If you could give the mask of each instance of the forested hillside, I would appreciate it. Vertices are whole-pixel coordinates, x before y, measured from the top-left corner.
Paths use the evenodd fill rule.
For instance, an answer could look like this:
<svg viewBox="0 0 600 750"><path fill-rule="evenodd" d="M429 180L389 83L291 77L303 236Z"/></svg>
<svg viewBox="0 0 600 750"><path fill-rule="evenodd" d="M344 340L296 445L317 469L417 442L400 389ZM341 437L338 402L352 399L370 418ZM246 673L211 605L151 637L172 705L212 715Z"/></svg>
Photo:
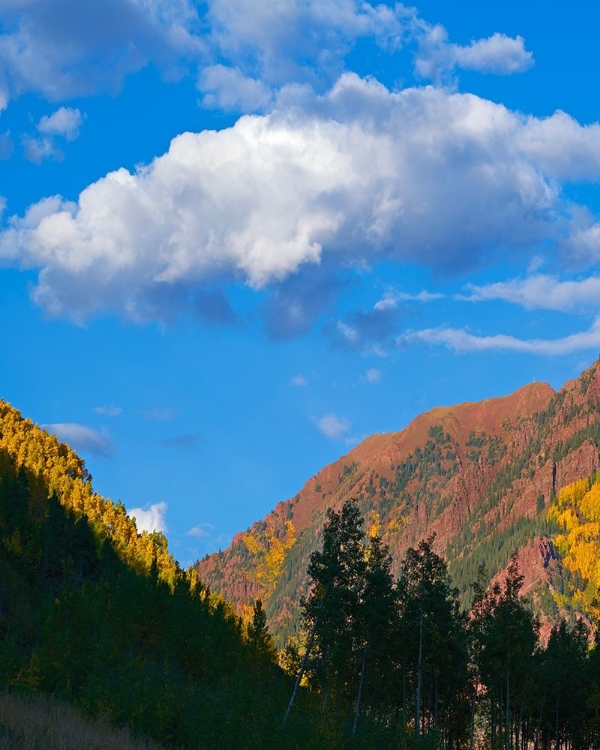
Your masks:
<svg viewBox="0 0 600 750"><path fill-rule="evenodd" d="M87 713L108 717L114 724L127 726L169 747L200 748L336 747L344 729L329 720L326 734L319 721L306 722L306 712L315 713L311 696L302 688L295 715L283 731L281 724L293 681L279 667L259 602L246 626L225 603L198 581L195 571L182 571L169 553L163 535L139 533L123 507L95 494L83 463L74 452L5 404L0 404L0 691L50 693L79 706ZM8 720L0 724L0 738L26 736Z"/></svg>
<svg viewBox="0 0 600 750"><path fill-rule="evenodd" d="M247 613L254 597L265 599L269 621L281 645L299 629L299 598L308 591L306 571L310 554L318 547L326 507L339 508L347 497L355 497L369 527L376 529L390 549L395 573L407 549L435 532L434 549L448 561L451 578L458 587L462 607L471 603L470 587L483 563L491 580L505 568L511 555L517 551L524 578L523 590L533 596L537 611L556 617L556 601L550 590L562 587L561 547L552 541L559 530L548 508L562 488L575 481L592 476L599 467L600 423L600 369L596 363L577 379L569 382L556 393L545 383L533 383L506 397L451 407L438 407L418 417L401 432L371 436L349 453L311 478L294 498L280 503L266 518L236 536L229 548L196 564L200 577L236 604L239 613Z"/></svg>

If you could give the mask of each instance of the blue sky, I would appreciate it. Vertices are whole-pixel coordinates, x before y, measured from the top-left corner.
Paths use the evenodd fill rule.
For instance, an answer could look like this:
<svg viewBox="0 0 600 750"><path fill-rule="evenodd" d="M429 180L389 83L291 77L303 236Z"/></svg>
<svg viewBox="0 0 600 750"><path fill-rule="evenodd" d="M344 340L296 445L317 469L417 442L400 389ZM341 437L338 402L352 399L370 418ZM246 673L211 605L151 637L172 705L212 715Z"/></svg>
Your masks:
<svg viewBox="0 0 600 750"><path fill-rule="evenodd" d="M227 544L231 536L298 491L305 480L371 433L398 430L424 409L505 394L536 379L559 387L590 364L600 353L600 115L597 96L598 10L547 2L497 4L421 2L417 7L338 0L242 3L237 0L0 0L0 311L3 323L0 396L74 446L85 459L97 490L133 509L140 525L165 530L175 555L184 565Z"/></svg>

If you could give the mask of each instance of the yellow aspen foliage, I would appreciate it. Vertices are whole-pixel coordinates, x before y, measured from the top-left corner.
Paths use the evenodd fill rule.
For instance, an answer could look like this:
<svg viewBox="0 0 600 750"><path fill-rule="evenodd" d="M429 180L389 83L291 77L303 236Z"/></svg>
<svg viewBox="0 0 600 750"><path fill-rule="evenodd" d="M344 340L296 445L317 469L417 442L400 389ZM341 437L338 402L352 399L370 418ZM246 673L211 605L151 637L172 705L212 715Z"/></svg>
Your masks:
<svg viewBox="0 0 600 750"><path fill-rule="evenodd" d="M239 616L241 617L242 621L246 626L252 621L253 613L253 607L247 604L242 603L239 609Z"/></svg>
<svg viewBox="0 0 600 750"><path fill-rule="evenodd" d="M128 517L124 506L105 499L93 491L90 477L81 458L67 445L58 441L56 437L41 429L29 419L24 419L18 411L5 402L0 401L0 449L6 451L16 463L17 467L26 469L42 489L47 487L47 496L55 494L62 505L77 516L85 517L93 529L99 541L109 538L122 560L140 572L149 572L152 562L156 559L159 578L173 586L179 568L173 557L168 552L166 541L148 534L138 534L134 521ZM45 498L40 495L38 512L43 514L45 510Z"/></svg>
<svg viewBox="0 0 600 750"><path fill-rule="evenodd" d="M283 533L278 536L273 527L268 526L263 530L253 533L248 532L242 536L242 540L252 558L252 564L255 580L261 589L261 598L266 599L273 591L289 550L293 547L296 542L295 529L292 521L288 519L285 523Z"/></svg>
<svg viewBox="0 0 600 750"><path fill-rule="evenodd" d="M553 542L562 560L562 564L574 577L574 581L582 582L583 586L577 588L575 583L571 584L571 590L565 601L570 601L571 605L596 617L600 614L600 609L597 603L600 597L600 476L592 485L588 479L580 480L564 488L548 511L548 518L555 522L562 532L555 537ZM559 603L558 598L555 594L555 600Z"/></svg>
<svg viewBox="0 0 600 750"><path fill-rule="evenodd" d="M600 483L595 483L582 499L580 505L582 514L591 520L600 522Z"/></svg>
<svg viewBox="0 0 600 750"><path fill-rule="evenodd" d="M381 536L381 518L379 512L375 511L372 514L372 520L367 533L370 538L379 537Z"/></svg>

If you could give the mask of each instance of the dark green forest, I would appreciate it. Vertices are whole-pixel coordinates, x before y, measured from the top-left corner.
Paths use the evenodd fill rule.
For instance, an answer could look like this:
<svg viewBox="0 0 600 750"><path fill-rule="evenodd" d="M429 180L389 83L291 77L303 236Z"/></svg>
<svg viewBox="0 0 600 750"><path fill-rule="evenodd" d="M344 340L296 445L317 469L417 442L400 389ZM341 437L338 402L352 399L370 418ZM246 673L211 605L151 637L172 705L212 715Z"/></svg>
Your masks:
<svg viewBox="0 0 600 750"><path fill-rule="evenodd" d="M283 729L282 721L294 681L279 667L260 602L256 602L250 623L244 623L223 600L210 592L192 571L183 571L169 554L162 534L139 534L121 505L103 499L91 490L91 479L76 454L6 406L0 426L0 691L17 695L45 694L66 700L91 715L102 717L173 748L320 748L345 746L344 727L319 714L316 697L303 687L293 716Z"/></svg>

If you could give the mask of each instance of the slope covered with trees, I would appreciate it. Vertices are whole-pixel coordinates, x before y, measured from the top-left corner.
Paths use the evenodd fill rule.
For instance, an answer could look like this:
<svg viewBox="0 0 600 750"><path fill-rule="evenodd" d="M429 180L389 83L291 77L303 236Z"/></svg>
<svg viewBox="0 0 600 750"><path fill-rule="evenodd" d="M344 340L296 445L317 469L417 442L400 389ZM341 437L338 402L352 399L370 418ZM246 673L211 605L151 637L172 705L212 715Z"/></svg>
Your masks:
<svg viewBox="0 0 600 750"><path fill-rule="evenodd" d="M335 738L337 729L306 719L315 713L315 703L305 687L300 691L297 712L284 730L281 723L293 682L276 664L276 656L260 602L254 602L247 625L199 580L195 571L183 571L169 553L163 535L139 533L123 507L95 494L83 462L72 451L5 404L0 404L0 691L52 694L80 707L86 713L99 715L168 746L202 748L337 747L335 741L324 740L326 732ZM0 719L0 736L17 738L26 733Z"/></svg>
<svg viewBox="0 0 600 750"><path fill-rule="evenodd" d="M397 573L406 550L435 532L434 550L447 560L452 581L458 588L462 608L470 605L471 584L483 564L491 580L505 569L512 554L517 552L524 577L523 590L533 596L537 609L554 618L557 604L548 587L553 579L556 587L564 570L560 563L560 547L551 542L559 530L548 509L562 488L575 481L592 476L600 466L600 368L596 364L555 393L548 384L534 383L506 397L451 407L439 407L421 415L400 432L371 436L346 455L311 478L294 498L278 504L272 513L245 532L237 535L228 549L199 561L196 567L201 578L235 604L238 612L243 612L257 596L263 599L270 624L281 647L291 635L297 634L300 621L299 598L307 592L308 580L306 573L310 555L321 544L321 529L327 508L340 509L347 497L355 497L368 527L377 528L392 557L392 572ZM278 565L267 565L274 556Z"/></svg>

